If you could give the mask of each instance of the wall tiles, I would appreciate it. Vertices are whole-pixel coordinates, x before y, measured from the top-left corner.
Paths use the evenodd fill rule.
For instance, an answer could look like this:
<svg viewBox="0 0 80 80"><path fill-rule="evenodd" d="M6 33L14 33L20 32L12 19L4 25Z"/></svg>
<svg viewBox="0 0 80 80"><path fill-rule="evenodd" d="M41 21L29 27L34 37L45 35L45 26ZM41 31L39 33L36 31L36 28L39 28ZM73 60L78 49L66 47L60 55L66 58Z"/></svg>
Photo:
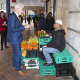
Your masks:
<svg viewBox="0 0 80 80"><path fill-rule="evenodd" d="M80 35L79 34L75 36L73 43L73 47L77 50L79 51L80 49Z"/></svg>
<svg viewBox="0 0 80 80"><path fill-rule="evenodd" d="M67 30L67 42L78 51L80 50L80 34L78 34L70 30Z"/></svg>
<svg viewBox="0 0 80 80"><path fill-rule="evenodd" d="M80 13L71 13L70 15L69 13L68 20L68 27L69 27L78 31L80 31Z"/></svg>
<svg viewBox="0 0 80 80"><path fill-rule="evenodd" d="M73 45L73 40L74 42L75 36L78 35L74 32L70 30L67 30L67 42L71 45Z"/></svg>
<svg viewBox="0 0 80 80"><path fill-rule="evenodd" d="M73 57L73 65L77 70L78 61L77 63L78 59L78 55L70 46L66 44L67 47L66 48L70 53Z"/></svg>
<svg viewBox="0 0 80 80"><path fill-rule="evenodd" d="M69 11L76 11L80 10L80 0L70 0Z"/></svg>

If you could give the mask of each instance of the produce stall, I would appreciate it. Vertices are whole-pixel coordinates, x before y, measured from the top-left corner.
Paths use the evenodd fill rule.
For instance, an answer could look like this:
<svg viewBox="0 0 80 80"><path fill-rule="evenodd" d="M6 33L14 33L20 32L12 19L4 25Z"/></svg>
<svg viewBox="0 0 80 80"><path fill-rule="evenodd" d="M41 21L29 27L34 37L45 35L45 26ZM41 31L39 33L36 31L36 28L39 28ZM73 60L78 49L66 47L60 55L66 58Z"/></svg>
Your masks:
<svg viewBox="0 0 80 80"><path fill-rule="evenodd" d="M27 59L27 61L30 57L30 61L32 57L33 58L37 59L37 58L41 59L41 57L45 57L44 56L42 52L42 46L45 45L50 41L51 41L52 37L52 36L48 34L44 31L38 31L38 36L35 35L30 37L28 40L23 40L21 43L21 47L22 55L21 60L21 64L25 64L24 59ZM28 69L30 68L25 68ZM32 69L33 69L33 68L32 67Z"/></svg>
<svg viewBox="0 0 80 80"><path fill-rule="evenodd" d="M56 75L57 77L62 76L70 76L71 74L72 61L73 61L72 55L65 49L61 52L59 53L54 54L54 53L52 54L53 58L53 65L51 66L44 66L42 65L46 62L42 60L45 58L42 51L42 46L46 45L46 44L52 40L52 35L50 34L48 34L44 31L38 31L38 36L35 35L30 37L28 40L27 42L27 40L23 40L21 43L21 52L22 50L21 64L24 64L27 70L28 69L40 69L40 75ZM66 66L68 67L65 67Z"/></svg>

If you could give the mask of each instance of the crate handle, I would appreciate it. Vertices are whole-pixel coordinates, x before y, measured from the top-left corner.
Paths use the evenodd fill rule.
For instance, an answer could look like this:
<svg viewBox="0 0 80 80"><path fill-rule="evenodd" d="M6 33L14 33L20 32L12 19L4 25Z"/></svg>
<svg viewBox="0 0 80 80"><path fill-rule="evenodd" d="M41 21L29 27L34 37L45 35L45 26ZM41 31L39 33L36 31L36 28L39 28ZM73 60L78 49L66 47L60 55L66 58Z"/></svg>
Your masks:
<svg viewBox="0 0 80 80"><path fill-rule="evenodd" d="M46 74L50 74L51 73L49 69L48 71L47 69Z"/></svg>
<svg viewBox="0 0 80 80"><path fill-rule="evenodd" d="M46 43L48 42L43 42Z"/></svg>
<svg viewBox="0 0 80 80"><path fill-rule="evenodd" d="M68 62L64 60L63 60L62 62Z"/></svg>

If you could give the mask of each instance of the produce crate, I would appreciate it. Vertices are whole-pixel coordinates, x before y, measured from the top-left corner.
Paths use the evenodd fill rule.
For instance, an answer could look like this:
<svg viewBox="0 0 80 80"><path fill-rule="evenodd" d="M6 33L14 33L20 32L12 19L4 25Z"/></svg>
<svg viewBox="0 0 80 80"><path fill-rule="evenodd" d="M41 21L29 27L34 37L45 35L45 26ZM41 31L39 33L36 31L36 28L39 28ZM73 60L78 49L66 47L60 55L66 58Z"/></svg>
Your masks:
<svg viewBox="0 0 80 80"><path fill-rule="evenodd" d="M40 60L39 64L40 62L40 75L56 75L56 70L54 64L51 66L43 66L44 62L45 61Z"/></svg>
<svg viewBox="0 0 80 80"><path fill-rule="evenodd" d="M54 63L56 70L59 69L71 68L72 68L72 63L64 63L58 64Z"/></svg>
<svg viewBox="0 0 80 80"><path fill-rule="evenodd" d="M29 60L35 60L39 61L39 57L32 57L28 58L25 59Z"/></svg>
<svg viewBox="0 0 80 80"><path fill-rule="evenodd" d="M42 47L40 46L45 45L53 39L49 37L44 37L42 38L38 37L39 43L39 51L42 51Z"/></svg>
<svg viewBox="0 0 80 80"><path fill-rule="evenodd" d="M19 63L24 64L26 64L22 61L28 57L21 57L21 62Z"/></svg>
<svg viewBox="0 0 80 80"><path fill-rule="evenodd" d="M52 38L38 38L39 42L39 46L40 44L45 45L49 42L50 42Z"/></svg>
<svg viewBox="0 0 80 80"><path fill-rule="evenodd" d="M41 59L45 59L45 57L42 51L39 51L39 58Z"/></svg>
<svg viewBox="0 0 80 80"><path fill-rule="evenodd" d="M64 76L70 76L72 71L72 63L64 63L58 64L54 63L56 70L56 75L57 77Z"/></svg>
<svg viewBox="0 0 80 80"><path fill-rule="evenodd" d="M56 69L56 77L65 76L71 76L71 68L65 68L61 69Z"/></svg>
<svg viewBox="0 0 80 80"><path fill-rule="evenodd" d="M72 55L65 49L61 52L59 53L54 53L52 54L56 63L56 64L67 63L72 63L73 59Z"/></svg>
<svg viewBox="0 0 80 80"><path fill-rule="evenodd" d="M34 57L39 57L39 51L37 50L27 50L27 58Z"/></svg>

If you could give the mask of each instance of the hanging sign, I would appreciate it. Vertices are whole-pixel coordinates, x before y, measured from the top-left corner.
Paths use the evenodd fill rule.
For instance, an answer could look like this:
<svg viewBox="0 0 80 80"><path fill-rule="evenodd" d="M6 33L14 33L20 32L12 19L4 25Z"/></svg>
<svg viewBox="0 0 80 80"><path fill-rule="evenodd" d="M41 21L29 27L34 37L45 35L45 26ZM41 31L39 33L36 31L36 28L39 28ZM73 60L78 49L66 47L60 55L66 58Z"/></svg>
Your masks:
<svg viewBox="0 0 80 80"><path fill-rule="evenodd" d="M12 0L12 2L16 2L16 0Z"/></svg>

